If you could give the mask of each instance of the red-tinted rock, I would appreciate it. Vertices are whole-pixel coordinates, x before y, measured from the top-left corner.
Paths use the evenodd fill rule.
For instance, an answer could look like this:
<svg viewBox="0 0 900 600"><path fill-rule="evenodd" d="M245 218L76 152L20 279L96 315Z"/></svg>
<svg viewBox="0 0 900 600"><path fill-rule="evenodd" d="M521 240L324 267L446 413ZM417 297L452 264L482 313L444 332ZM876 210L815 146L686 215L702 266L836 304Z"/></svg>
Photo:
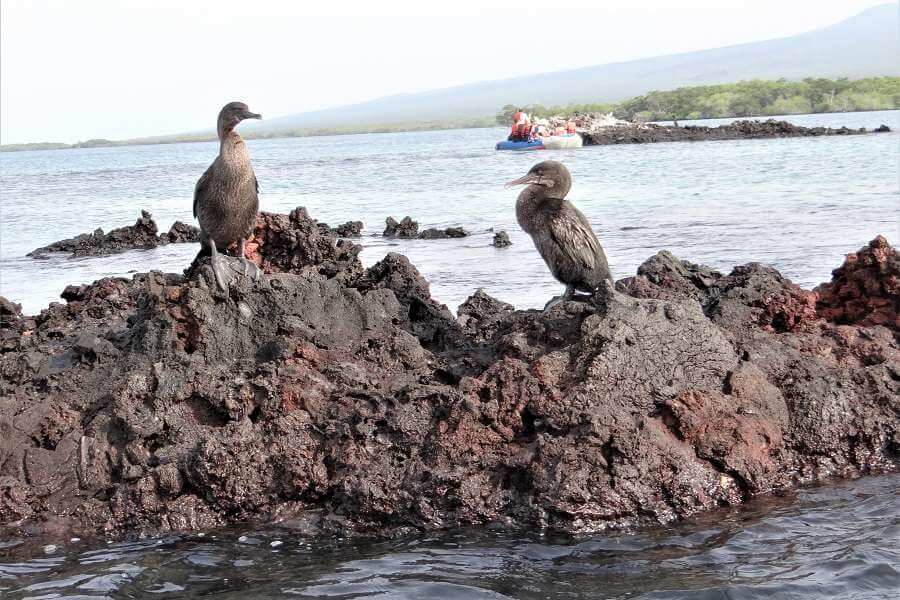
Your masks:
<svg viewBox="0 0 900 600"><path fill-rule="evenodd" d="M817 311L824 319L840 324L869 325L884 325L900 335L900 255L883 236L879 236L854 254L848 254L843 265L832 272L832 281L821 285L814 290L818 293Z"/></svg>
<svg viewBox="0 0 900 600"><path fill-rule="evenodd" d="M362 267L357 257L362 248L347 240L339 240L325 227L320 227L316 220L311 218L304 207L298 207L288 215L264 212L259 212L253 232L246 245L247 257L261 267L266 273L283 272L315 272L330 277L351 278L361 273Z"/></svg>

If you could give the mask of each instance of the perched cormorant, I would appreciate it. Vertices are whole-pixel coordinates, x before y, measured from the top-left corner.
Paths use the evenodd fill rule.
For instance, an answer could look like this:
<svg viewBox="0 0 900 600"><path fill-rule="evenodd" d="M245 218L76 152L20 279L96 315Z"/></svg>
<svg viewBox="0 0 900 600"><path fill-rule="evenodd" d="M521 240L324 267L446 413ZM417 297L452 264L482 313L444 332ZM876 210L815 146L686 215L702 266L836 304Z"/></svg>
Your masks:
<svg viewBox="0 0 900 600"><path fill-rule="evenodd" d="M244 262L244 275L252 270L255 278L259 276L259 268L244 257L245 242L254 224L258 209L258 183L250 162L250 157L243 139L234 129L244 119L260 119L261 115L250 112L246 104L239 102L231 102L223 107L218 115L217 130L220 146L219 154L197 182L194 193L193 213L200 223L202 247L199 256L211 254L212 267L218 287L224 291L226 287L218 250L224 251L231 244L237 242L239 246L239 256Z"/></svg>
<svg viewBox="0 0 900 600"><path fill-rule="evenodd" d="M519 195L516 204L516 213L518 222L524 231L530 235L537 249L555 278L566 285L564 295L553 298L545 307L545 311L559 302L571 299L576 290L591 293L605 280L613 281L604 251L585 216L565 198L571 187L571 177L567 168L557 161L545 161L535 165L525 176L510 182L505 186L528 185Z"/></svg>

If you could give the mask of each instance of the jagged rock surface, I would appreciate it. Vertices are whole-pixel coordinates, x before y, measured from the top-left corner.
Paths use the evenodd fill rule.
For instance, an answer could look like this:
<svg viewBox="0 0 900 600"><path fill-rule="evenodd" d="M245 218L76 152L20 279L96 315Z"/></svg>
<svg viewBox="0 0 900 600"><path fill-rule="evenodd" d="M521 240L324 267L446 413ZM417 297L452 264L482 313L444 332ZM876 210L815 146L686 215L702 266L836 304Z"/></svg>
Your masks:
<svg viewBox="0 0 900 600"><path fill-rule="evenodd" d="M900 332L900 253L890 246L884 237L879 236L856 253L848 254L843 265L834 271L832 281L815 288L818 294L817 309L827 319L841 324L883 325Z"/></svg>
<svg viewBox="0 0 900 600"><path fill-rule="evenodd" d="M265 273L289 272L302 273L316 273L330 278L337 277L344 281L352 280L361 273L362 267L357 257L362 248L348 240L336 240L329 227L323 226L310 217L304 207L298 207L288 215L264 212L259 213L251 236L246 243L246 256L261 267ZM233 253L237 248L231 247Z"/></svg>
<svg viewBox="0 0 900 600"><path fill-rule="evenodd" d="M360 237L364 225L362 221L348 221L330 229L333 234L339 237Z"/></svg>
<svg viewBox="0 0 900 600"><path fill-rule="evenodd" d="M835 324L817 314L814 299L772 269L748 264L725 276L661 253L646 263L637 276L598 291L591 303L563 302L548 312L517 311L479 291L462 306L459 321L430 297L427 283L405 257L393 253L364 271L350 242L340 243L299 208L289 215L260 214L249 255L266 269L259 283L236 277L225 297L216 292L206 259L190 276L150 273L67 288L67 302L27 318L2 301L0 368L0 521L10 527L47 520L79 529L121 532L199 529L247 520L297 517L326 530L379 532L499 521L577 531L662 523L778 488L824 479L897 469L900 354L890 327Z"/></svg>
<svg viewBox="0 0 900 600"><path fill-rule="evenodd" d="M105 234L101 227L90 233L81 234L73 238L58 241L46 246L34 250L26 255L35 258L47 258L50 253L70 253L70 258L94 256L102 256L119 253L134 249L150 249L170 243L188 243L200 241L200 231L198 227L177 221L171 226L168 232L159 234L157 224L148 211L143 210L134 225L117 228Z"/></svg>
<svg viewBox="0 0 900 600"><path fill-rule="evenodd" d="M399 238L405 238L407 239L416 238L418 234L418 223L414 221L408 216L405 217L399 222L390 216L386 218L386 227L382 234L384 237Z"/></svg>
<svg viewBox="0 0 900 600"><path fill-rule="evenodd" d="M429 228L419 232L418 228L419 226L417 221L413 221L408 215L398 222L392 217L386 217L386 227L382 235L385 237L407 239L445 239L466 237L471 234L462 227L450 227L442 229L436 228Z"/></svg>
<svg viewBox="0 0 900 600"><path fill-rule="evenodd" d="M32 251L27 255L36 258L44 258L51 253L65 252L70 253L72 257L95 256L113 254L137 248L154 248L160 244L157 225L149 212L142 210L141 215L137 220L134 225L117 228L105 234L100 228L89 234L85 233L75 237L59 241Z"/></svg>
<svg viewBox="0 0 900 600"><path fill-rule="evenodd" d="M170 228L168 232L160 235L160 241L164 243L193 243L200 242L200 238L201 232L199 227L181 222L177 220Z"/></svg>

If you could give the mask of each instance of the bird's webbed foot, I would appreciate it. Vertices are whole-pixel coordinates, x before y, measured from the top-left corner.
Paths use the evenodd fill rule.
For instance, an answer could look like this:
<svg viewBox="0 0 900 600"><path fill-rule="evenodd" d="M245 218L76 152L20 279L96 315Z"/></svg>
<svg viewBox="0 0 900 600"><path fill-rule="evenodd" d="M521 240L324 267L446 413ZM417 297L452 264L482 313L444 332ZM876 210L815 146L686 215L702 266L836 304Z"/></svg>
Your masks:
<svg viewBox="0 0 900 600"><path fill-rule="evenodd" d="M217 251L214 243L211 243L211 266L214 276L217 288L222 292L226 292L231 279L224 267L222 257Z"/></svg>
<svg viewBox="0 0 900 600"><path fill-rule="evenodd" d="M544 306L543 312L547 312L551 309L558 304L563 301L563 296L555 296L549 301Z"/></svg>
<svg viewBox="0 0 900 600"><path fill-rule="evenodd" d="M242 256L241 260L243 264L243 269L242 274L246 277L251 277L257 283L260 279L262 271L258 265L252 261Z"/></svg>
<svg viewBox="0 0 900 600"><path fill-rule="evenodd" d="M551 299L545 306L543 310L545 312L550 310L559 303L571 300L575 292L575 286L567 286L565 292L561 296L557 296Z"/></svg>

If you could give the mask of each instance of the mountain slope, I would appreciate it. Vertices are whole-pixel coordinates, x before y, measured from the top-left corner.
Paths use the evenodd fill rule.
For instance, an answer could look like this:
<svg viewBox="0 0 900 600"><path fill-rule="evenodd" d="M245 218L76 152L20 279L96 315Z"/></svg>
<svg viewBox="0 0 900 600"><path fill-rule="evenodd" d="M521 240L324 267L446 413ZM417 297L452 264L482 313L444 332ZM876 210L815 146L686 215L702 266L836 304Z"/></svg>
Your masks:
<svg viewBox="0 0 900 600"><path fill-rule="evenodd" d="M370 123L393 123L447 119L448 114L460 118L492 116L502 105L537 103L546 105L586 102L616 101L657 89L668 89L680 86L733 82L737 80L818 77L862 77L900 74L900 10L896 4L885 4L867 10L854 17L825 28L790 37L668 56L664 56L495 81L482 82L422 93L391 96L359 104L275 118L245 128L256 131L273 131Z"/></svg>

